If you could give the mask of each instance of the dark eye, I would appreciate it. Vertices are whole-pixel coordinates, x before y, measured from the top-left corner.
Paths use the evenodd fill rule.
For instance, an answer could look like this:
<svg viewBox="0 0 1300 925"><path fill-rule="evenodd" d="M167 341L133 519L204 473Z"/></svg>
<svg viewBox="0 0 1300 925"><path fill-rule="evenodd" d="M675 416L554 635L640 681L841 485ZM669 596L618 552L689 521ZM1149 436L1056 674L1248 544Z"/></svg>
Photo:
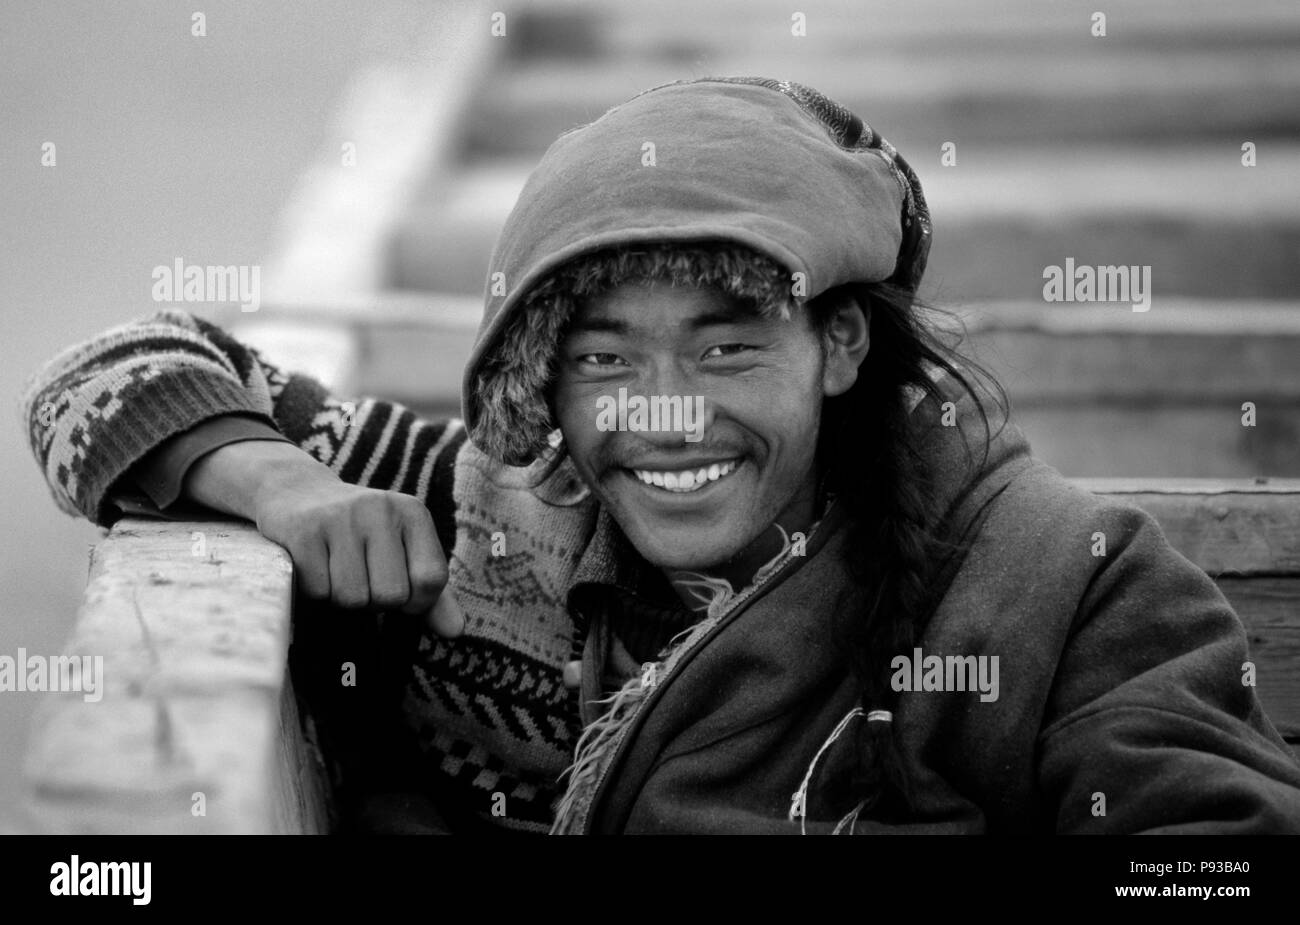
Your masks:
<svg viewBox="0 0 1300 925"><path fill-rule="evenodd" d="M751 348L748 345L737 343L715 345L707 350L703 358L719 357L723 356L732 355Z"/></svg>
<svg viewBox="0 0 1300 925"><path fill-rule="evenodd" d="M577 358L579 363L590 363L594 365L604 366L622 364L626 365L626 363L622 358L615 354L609 353L591 353L581 355Z"/></svg>

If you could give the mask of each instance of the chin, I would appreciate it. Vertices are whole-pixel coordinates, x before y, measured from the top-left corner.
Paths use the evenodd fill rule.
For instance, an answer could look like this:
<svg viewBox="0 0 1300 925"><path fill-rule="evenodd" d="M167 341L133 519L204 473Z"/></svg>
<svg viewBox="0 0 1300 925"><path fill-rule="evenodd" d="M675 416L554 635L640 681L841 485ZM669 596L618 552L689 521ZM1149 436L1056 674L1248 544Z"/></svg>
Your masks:
<svg viewBox="0 0 1300 925"><path fill-rule="evenodd" d="M704 546L697 548L693 546L674 542L670 539L658 539L649 543L634 543L643 557L654 566L664 569L708 572L729 560L736 551L726 550L720 555L717 546Z"/></svg>
<svg viewBox="0 0 1300 925"><path fill-rule="evenodd" d="M651 527L633 513L630 518L615 516L628 539L647 562L661 569L708 571L724 565L740 553L744 547L742 531L738 527L722 524L703 529L688 525Z"/></svg>

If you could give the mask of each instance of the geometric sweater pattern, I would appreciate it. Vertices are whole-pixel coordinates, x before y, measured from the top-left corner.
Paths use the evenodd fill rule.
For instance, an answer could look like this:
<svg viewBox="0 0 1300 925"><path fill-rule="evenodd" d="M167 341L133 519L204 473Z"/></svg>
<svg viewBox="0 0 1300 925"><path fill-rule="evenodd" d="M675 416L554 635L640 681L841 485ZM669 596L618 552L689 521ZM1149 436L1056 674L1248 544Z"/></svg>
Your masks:
<svg viewBox="0 0 1300 925"><path fill-rule="evenodd" d="M256 414L348 483L414 495L430 510L449 568L448 586L466 615L466 632L453 641L422 633L402 687L402 719L423 756L424 772L440 778L429 783L482 820L514 831L547 831L581 727L577 693L563 686L563 666L581 650L566 598L581 565L588 579L600 580L611 568L592 543L600 517L595 503L567 462L548 468L545 458L525 469L500 465L476 450L459 420L426 421L399 403L370 399L346 402L309 377L284 371L216 325L182 310L165 309L120 325L58 354L26 382L21 409L31 447L59 509L108 527L118 514L112 502L117 481L161 441L219 414ZM505 794L503 816L495 794Z"/></svg>

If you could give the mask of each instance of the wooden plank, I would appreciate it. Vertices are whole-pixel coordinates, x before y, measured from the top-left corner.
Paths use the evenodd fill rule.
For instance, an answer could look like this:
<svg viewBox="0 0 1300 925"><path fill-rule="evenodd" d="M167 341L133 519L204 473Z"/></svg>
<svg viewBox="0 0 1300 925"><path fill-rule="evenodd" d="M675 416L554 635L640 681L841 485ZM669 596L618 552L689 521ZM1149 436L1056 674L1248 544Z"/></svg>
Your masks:
<svg viewBox="0 0 1300 925"><path fill-rule="evenodd" d="M310 830L321 816L313 809L320 796L302 785L315 771L304 753L290 761L285 749L292 721L283 710L284 698L292 695L285 670L292 598L292 565L287 553L248 525L220 520L183 522L123 518L94 550L86 592L66 653L103 657L103 697L95 703L73 693L47 694L39 709L24 768L31 830L50 833L251 833ZM205 814L193 813L201 794Z"/></svg>
<svg viewBox="0 0 1300 925"><path fill-rule="evenodd" d="M878 48L870 55L858 55L825 42L791 42L788 36L773 43L758 63L753 54L723 44L710 50L708 74L758 74L780 77L811 86L871 120L882 104L934 105L943 101L1016 99L1063 124L1073 114L1060 106L1094 100L1112 102L1111 120L1120 112L1149 112L1154 100L1182 107L1196 95L1211 104L1222 99L1249 102L1252 89L1264 97L1280 112L1288 94L1300 89L1300 67L1295 66L1295 44L1273 41L1257 43L1248 53L1237 47L1156 45L1135 56L1133 46L1093 41L1076 33L1050 45L991 48L971 45L918 50L908 45ZM638 56L514 61L487 78L491 110L501 115L561 118L593 111L600 113L633 93L686 77L673 45ZM907 82L889 79L905 68L912 76ZM592 80L597 72L616 76L618 80Z"/></svg>
<svg viewBox="0 0 1300 925"><path fill-rule="evenodd" d="M941 139L1090 138L1105 126L1108 137L1222 132L1227 139L1268 126L1277 134L1295 125L1294 89L1298 72L1293 51L1300 43L1300 17L1285 4L1253 3L1247 10L1206 7L1200 13L1130 4L1109 12L1110 30L1103 39L1090 35L1090 11L1020 1L1000 5L819 3L806 11L807 35L791 37L791 9L771 3L670 4L597 10L568 3L520 13L509 64L498 80L507 89L489 93L470 134L475 149L539 152L560 128L587 121L616 101L599 96L610 84L639 89L692 74L755 73L802 81L836 97L875 123L894 126L891 141L902 143L902 126L922 127L926 151ZM504 113L491 108L514 95ZM517 66L541 59L534 69Z"/></svg>
<svg viewBox="0 0 1300 925"><path fill-rule="evenodd" d="M938 141L958 139L967 144L994 145L1010 139L1045 144L1094 141L1100 134L1117 139L1171 142L1194 139L1193 125L1240 154L1240 141L1259 137L1261 125L1273 136L1292 136L1300 125L1300 115L1292 104L1297 80L1239 68L1236 73L1216 68L1219 80L1195 73L1175 84L1152 69L1116 68L1137 78L1151 76L1150 90L1117 84L1097 86L1081 68L1072 68L1074 83L1057 81L1052 70L1020 71L1018 85L1009 71L1003 84L969 78L963 86L958 73L947 82L925 81L911 94L897 79L874 84L861 66L840 59L823 62L809 55L794 69L777 70L768 58L732 56L731 72L777 76L809 85L857 113L899 147L915 164L924 163L915 151L938 151ZM539 70L517 76L507 70L487 83L482 107L466 114L464 158L471 163L485 157L539 155L562 131L588 122L640 91L693 74L728 73L722 70L685 69L679 61L665 60L590 69L563 82ZM1094 88L1090 94L1071 90L1081 85ZM910 65L906 54L898 56L903 67Z"/></svg>
<svg viewBox="0 0 1300 925"><path fill-rule="evenodd" d="M969 331L963 351L991 368L1020 404L1135 402L1222 402L1239 407L1241 402L1296 401L1300 393L1300 306L1288 301L1248 301L1238 305L1199 299L1157 297L1150 312L1134 312L1126 306L1009 301L968 303L950 308ZM953 319L935 314L936 324L953 331Z"/></svg>
<svg viewBox="0 0 1300 925"><path fill-rule="evenodd" d="M1109 213L1071 214L1071 200L1061 195L1058 216L1019 215L948 216L935 210L935 244L927 274L926 294L940 298L1042 298L1044 267L1063 266L1066 257L1074 258L1076 265L1150 265L1155 304L1172 295L1223 298L1293 298L1296 290L1295 256L1300 250L1300 223L1293 217L1266 218L1258 223L1230 214L1217 220L1188 212L1135 214L1118 210ZM1141 175L1149 188L1173 190L1155 173ZM1068 160L1038 169L1044 175L1067 168ZM894 142L906 153L906 141ZM1232 177L1225 172L1220 179L1228 182Z"/></svg>
<svg viewBox="0 0 1300 925"><path fill-rule="evenodd" d="M1300 479L1284 478L1224 479L1195 478L1111 478L1072 479L1076 485L1099 494L1194 495L1212 497L1222 495L1242 495L1263 499L1270 495L1300 496Z"/></svg>
<svg viewBox="0 0 1300 925"><path fill-rule="evenodd" d="M307 301L287 306L274 302L256 319L239 324L232 333L263 352L268 359L321 380L338 396L377 396L411 405L459 405L460 377L474 342L483 307L479 298L439 293L388 293L337 295L332 299Z"/></svg>
<svg viewBox="0 0 1300 925"><path fill-rule="evenodd" d="M287 681L282 692L279 733L277 740L278 752L272 785L273 831L277 834L326 834L336 829L337 817L332 802L332 792L325 767L325 759L315 742L305 735L305 726L310 729L310 722L304 724L297 696L292 684Z"/></svg>
<svg viewBox="0 0 1300 925"><path fill-rule="evenodd" d="M1195 478L1250 478L1264 472L1277 477L1300 477L1300 409L1295 402L1261 404L1257 427L1241 427L1239 409L1225 404L1187 402L1178 405L1110 403L1100 406L1083 402L1050 404L1025 401L1021 391L1012 393L1013 420L1028 438L1033 454L1069 477L1125 476Z"/></svg>
<svg viewBox="0 0 1300 925"><path fill-rule="evenodd" d="M1300 365L1293 358L1300 355L1300 338L1277 335L1223 334L1160 335L1134 331L1130 333L1068 334L984 331L971 336L965 353L991 369L1018 405L1195 404L1204 407L1219 403L1227 415L1240 420L1242 403L1294 402L1300 395Z"/></svg>
<svg viewBox="0 0 1300 925"><path fill-rule="evenodd" d="M1022 46L1087 31L1091 9L1023 0L977 5L961 0L876 0L867 6L856 0L824 0L808 8L809 42L819 37L838 38L853 49L911 41L930 47L939 41L994 42ZM792 7L765 2L733 0L703 4L689 0L661 0L653 4L619 6L616 12L600 8L611 48L620 53L680 43L687 35L724 36L737 47L749 49L764 38L789 40ZM1187 42L1199 36L1214 44L1247 35L1263 42L1269 36L1294 36L1300 25L1300 14L1294 4L1255 0L1226 6L1213 0L1160 0L1125 4L1110 13L1112 24L1106 41L1153 43L1177 39ZM591 11L591 4L556 3L562 11L576 6Z"/></svg>
<svg viewBox="0 0 1300 925"><path fill-rule="evenodd" d="M1300 577L1281 578L1220 578L1217 583L1247 628L1250 659L1257 665L1257 692L1265 711L1280 733L1290 741L1300 743Z"/></svg>
<svg viewBox="0 0 1300 925"><path fill-rule="evenodd" d="M362 393L384 395L406 403L420 403L443 398L455 402L459 399L463 371L476 335L470 329L457 325L399 325L367 329L363 335L367 360L358 370Z"/></svg>
<svg viewBox="0 0 1300 925"><path fill-rule="evenodd" d="M1004 299L939 303L938 307L958 316L970 332L1024 332L1060 336L1077 336L1121 334L1128 336L1151 336L1163 339L1171 335L1216 337L1237 336L1249 338L1280 337L1294 339L1300 338L1300 303L1290 300L1236 298L1229 302L1182 296L1170 296L1159 299L1159 311L1133 312L1128 306L1069 303L1046 303L1040 298L1029 300L1010 300ZM935 320L946 321L941 313Z"/></svg>
<svg viewBox="0 0 1300 925"><path fill-rule="evenodd" d="M1202 493L1193 493L1189 484L1181 483L1176 491L1161 492L1116 490L1120 487L1136 487L1130 482L1108 488L1101 479L1078 482L1089 490L1118 497L1152 514L1173 546L1211 576L1300 576L1300 481L1291 480L1254 490L1252 484L1241 484L1236 491L1224 491L1231 486L1218 482ZM1296 617L1300 620L1300 592L1295 599Z"/></svg>

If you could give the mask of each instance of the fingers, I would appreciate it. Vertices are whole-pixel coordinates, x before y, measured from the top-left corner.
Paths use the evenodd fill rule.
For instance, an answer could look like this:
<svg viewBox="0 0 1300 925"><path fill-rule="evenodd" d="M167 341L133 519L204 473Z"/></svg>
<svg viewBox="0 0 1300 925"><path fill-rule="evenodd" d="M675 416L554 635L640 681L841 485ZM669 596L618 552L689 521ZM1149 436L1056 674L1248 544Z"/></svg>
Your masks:
<svg viewBox="0 0 1300 925"><path fill-rule="evenodd" d="M354 536L340 536L334 535L327 538L331 591L331 601L338 606L345 608L364 608L370 604L370 594L368 572L364 555L364 545Z"/></svg>
<svg viewBox="0 0 1300 925"><path fill-rule="evenodd" d="M453 638L461 635L464 631L466 623L465 617L450 591L444 590L439 596L429 615L428 624L434 633L445 638Z"/></svg>
<svg viewBox="0 0 1300 925"><path fill-rule="evenodd" d="M303 594L312 599L325 600L330 599L331 585L328 548L323 536L315 533L296 541L291 550L291 555L299 588Z"/></svg>
<svg viewBox="0 0 1300 925"><path fill-rule="evenodd" d="M400 532L393 530L379 530L366 536L364 543L366 564L369 581L369 598L371 606L380 609L393 609L405 606L410 596L408 577L407 559Z"/></svg>
<svg viewBox="0 0 1300 925"><path fill-rule="evenodd" d="M448 574L446 559L438 541L431 516L422 508L423 517L412 517L404 522L403 538L406 552L406 566L411 588L411 596L404 610L409 613L425 615L428 627L439 636L453 638L465 631L465 616L447 588Z"/></svg>
<svg viewBox="0 0 1300 925"><path fill-rule="evenodd" d="M340 608L398 610L422 618L432 631L447 638L462 634L467 620L456 601L445 591L449 569L429 511L418 499L396 493L330 487L333 493L317 504L287 508L287 515L277 518L273 509L262 530L278 536L291 553L301 589L307 596L329 601Z"/></svg>
<svg viewBox="0 0 1300 925"><path fill-rule="evenodd" d="M421 506L420 516L406 517L402 523L402 538L405 553L404 560L410 587L410 597L403 611L415 614L424 614L430 611L447 582L448 572L446 560L437 538L432 518Z"/></svg>

